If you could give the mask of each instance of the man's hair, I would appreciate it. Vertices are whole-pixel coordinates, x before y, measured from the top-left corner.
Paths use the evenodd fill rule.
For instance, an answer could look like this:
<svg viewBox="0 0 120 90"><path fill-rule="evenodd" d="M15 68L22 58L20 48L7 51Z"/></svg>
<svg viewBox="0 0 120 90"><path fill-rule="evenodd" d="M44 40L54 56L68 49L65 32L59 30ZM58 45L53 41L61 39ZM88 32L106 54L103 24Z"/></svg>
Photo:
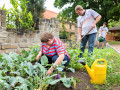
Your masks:
<svg viewBox="0 0 120 90"><path fill-rule="evenodd" d="M75 11L78 10L80 10L84 8L80 5L78 5L75 7Z"/></svg>
<svg viewBox="0 0 120 90"><path fill-rule="evenodd" d="M107 25L107 22L102 23L106 25Z"/></svg>
<svg viewBox="0 0 120 90"><path fill-rule="evenodd" d="M53 39L55 37L49 32L45 32L41 34L40 38L41 42L48 42L50 40L48 39Z"/></svg>

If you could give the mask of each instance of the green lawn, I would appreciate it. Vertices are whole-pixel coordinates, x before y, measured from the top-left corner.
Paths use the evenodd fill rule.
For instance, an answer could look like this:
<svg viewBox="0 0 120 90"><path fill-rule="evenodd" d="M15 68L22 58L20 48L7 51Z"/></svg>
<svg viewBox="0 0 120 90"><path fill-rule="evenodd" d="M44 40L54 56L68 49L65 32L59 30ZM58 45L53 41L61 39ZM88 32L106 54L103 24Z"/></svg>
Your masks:
<svg viewBox="0 0 120 90"><path fill-rule="evenodd" d="M107 61L107 73L106 84L104 85L94 85L94 87L98 90L107 90L112 89L110 90L114 89L114 88L116 85L118 89L120 85L120 54L116 53L112 48L108 48L100 49L94 48L94 52L92 56L90 57L88 57L87 52L88 54L88 49L85 50L84 57L82 59L87 63L90 68L91 66L95 60L103 58L104 59ZM78 60L77 55L79 51L78 50L80 49L75 48L77 49L71 49L71 50L70 54L72 59L71 66L74 68L78 69L78 66L81 68L79 69L83 68L85 69L81 64L79 65L75 62L74 61L74 60ZM74 53L71 53L72 52Z"/></svg>
<svg viewBox="0 0 120 90"><path fill-rule="evenodd" d="M35 59L39 51L40 47L41 46L35 46L31 49L33 50L27 51L23 50L21 54L22 55L16 54L12 52L8 54L4 54L0 55L0 71L1 69L0 76L0 80L3 82L0 82L0 90L2 90L2 88L6 88L4 89L9 90L9 88L14 89L19 88L23 89L23 85L25 85L24 88L28 88L29 85L29 88L36 88L40 87L42 88L46 86L46 89L51 82L51 79L53 82L53 78L52 76L56 74L54 72L53 75L49 77L46 77L46 74L45 74L47 70L41 65L37 63L34 64L36 65L32 65L32 62L36 62L36 60ZM103 58L104 59L107 61L107 73L106 84L104 85L92 85L98 90L109 90L109 89L113 90L115 86L119 87L120 85L120 54L116 53L112 48L108 48L100 49L94 48L94 52L92 56L90 57L88 57L88 49L86 49L84 54L82 55L85 57L81 58L87 63L89 67L92 65L95 60ZM68 47L67 49L71 59L71 61L68 67L71 68L71 67L77 70L83 69L85 73L86 70L85 67L81 64L77 62L79 60L78 56L81 51L80 51L79 47ZM66 79L73 81L75 80L72 78L66 78L66 76L64 75ZM61 78L62 81L66 80L63 78ZM49 82L48 84L44 84L47 82ZM61 70L61 66L59 69ZM68 82L67 86L69 84ZM71 70L73 70L72 68ZM44 60L45 62L45 59ZM45 78L42 78L43 77Z"/></svg>
<svg viewBox="0 0 120 90"><path fill-rule="evenodd" d="M108 41L109 44L116 44L116 45L120 44L120 41Z"/></svg>

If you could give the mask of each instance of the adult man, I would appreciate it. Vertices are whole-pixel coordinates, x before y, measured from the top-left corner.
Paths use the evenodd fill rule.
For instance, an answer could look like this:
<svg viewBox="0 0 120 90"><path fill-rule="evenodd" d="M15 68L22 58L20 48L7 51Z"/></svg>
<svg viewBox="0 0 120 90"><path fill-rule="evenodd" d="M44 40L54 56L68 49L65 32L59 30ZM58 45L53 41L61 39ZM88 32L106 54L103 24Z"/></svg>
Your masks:
<svg viewBox="0 0 120 90"><path fill-rule="evenodd" d="M78 40L81 41L81 45L80 46L81 52L79 56L80 59L82 57L82 53L84 53L84 50L87 42L88 40L88 47L89 45L88 51L88 55L92 55L93 54L93 50L96 36L97 30L96 25L101 18L101 15L94 11L95 10L89 9L84 10L86 9L82 9L84 8L80 5L77 5L75 8L76 13L80 16L77 18L78 28L78 33L79 37ZM90 29L91 31L81 40L81 37L85 35Z"/></svg>
<svg viewBox="0 0 120 90"><path fill-rule="evenodd" d="M107 23L105 22L104 21L103 26L100 27L99 32L99 38L101 35L104 39L102 42L102 49L103 49L105 41L105 40L108 30L107 26L106 28ZM98 40L98 48L99 50L99 46L100 42Z"/></svg>

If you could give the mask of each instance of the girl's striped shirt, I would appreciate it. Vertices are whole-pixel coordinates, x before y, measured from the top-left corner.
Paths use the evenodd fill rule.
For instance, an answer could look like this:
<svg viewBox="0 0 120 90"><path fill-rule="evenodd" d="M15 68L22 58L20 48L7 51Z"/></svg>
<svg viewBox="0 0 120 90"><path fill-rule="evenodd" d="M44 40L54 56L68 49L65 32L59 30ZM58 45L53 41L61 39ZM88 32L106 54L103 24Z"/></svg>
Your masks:
<svg viewBox="0 0 120 90"><path fill-rule="evenodd" d="M56 37L52 38L54 39L52 44L48 49L45 43L43 43L42 42L40 51L47 56L50 57L55 56L53 55L58 55L58 56L62 54L64 54L69 57L70 60L70 58L66 49L62 41L56 38Z"/></svg>

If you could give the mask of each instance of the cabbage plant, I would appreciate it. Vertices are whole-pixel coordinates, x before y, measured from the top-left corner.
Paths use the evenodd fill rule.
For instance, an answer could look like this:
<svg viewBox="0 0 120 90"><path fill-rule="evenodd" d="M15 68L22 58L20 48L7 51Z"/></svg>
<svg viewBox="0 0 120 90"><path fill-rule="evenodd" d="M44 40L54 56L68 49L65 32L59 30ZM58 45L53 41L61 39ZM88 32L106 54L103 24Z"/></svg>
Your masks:
<svg viewBox="0 0 120 90"><path fill-rule="evenodd" d="M24 90L32 90L36 89L45 90L47 89L49 85L54 85L59 82L62 81L65 86L69 88L72 84L73 82L74 84L76 83L73 77L69 78L68 79L64 73L62 73L62 68L65 68L61 65L59 65L56 67L56 71L50 76L46 76L47 69L46 66L50 66L47 61L47 59L44 55L42 58L42 65L35 61L35 59L37 54L35 53L38 52L40 48L36 47L38 46L32 48L30 49L32 50L28 51L23 50L21 54L17 54L13 52L11 52L8 54L2 53L4 54L0 55L0 90L11 90L15 89ZM61 78L58 79L54 79L54 78L58 73L59 72L60 72ZM34 65L33 63L34 61Z"/></svg>

